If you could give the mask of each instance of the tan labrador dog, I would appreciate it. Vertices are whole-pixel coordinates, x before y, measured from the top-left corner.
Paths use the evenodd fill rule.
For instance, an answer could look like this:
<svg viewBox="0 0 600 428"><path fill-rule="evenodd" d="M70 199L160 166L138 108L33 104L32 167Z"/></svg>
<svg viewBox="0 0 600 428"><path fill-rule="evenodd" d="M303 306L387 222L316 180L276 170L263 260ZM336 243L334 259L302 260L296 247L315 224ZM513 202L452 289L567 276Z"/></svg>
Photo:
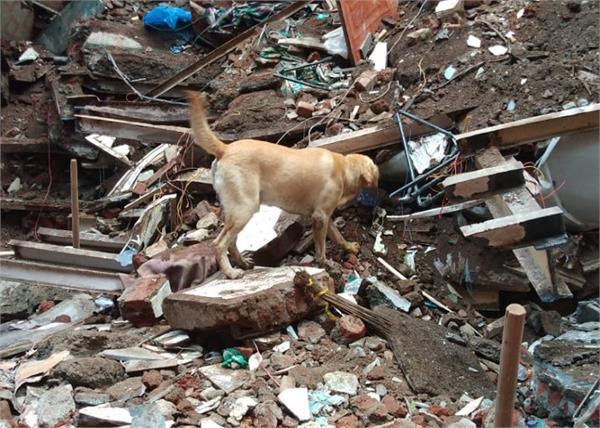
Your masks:
<svg viewBox="0 0 600 428"><path fill-rule="evenodd" d="M358 253L359 243L346 241L330 219L335 209L354 200L362 188L378 186L379 170L369 157L357 154L344 155L319 148L294 149L258 140L240 140L227 144L220 141L210 129L205 114L203 94L188 92L192 133L196 144L217 158L212 165L213 186L221 203L224 217L224 227L214 242L218 262L225 275L230 279L242 277L243 270L231 268L227 250L238 266L249 270L253 265L251 260L242 256L236 246L236 237L262 204L278 207L290 213L312 217L313 237L317 261L321 264L326 261L326 235L337 242L346 252Z"/></svg>

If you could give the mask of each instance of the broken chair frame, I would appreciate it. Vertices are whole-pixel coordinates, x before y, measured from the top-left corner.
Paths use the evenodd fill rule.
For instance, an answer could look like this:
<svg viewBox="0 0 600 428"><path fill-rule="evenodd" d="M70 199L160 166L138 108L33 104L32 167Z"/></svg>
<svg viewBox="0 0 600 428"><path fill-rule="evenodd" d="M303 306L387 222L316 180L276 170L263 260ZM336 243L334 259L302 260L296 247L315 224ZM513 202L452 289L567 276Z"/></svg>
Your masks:
<svg viewBox="0 0 600 428"><path fill-rule="evenodd" d="M454 134L434 124L404 110L400 109L395 113L395 119L396 123L399 128L404 149L410 181L389 195L399 203L410 203L415 202L421 207L425 207L430 205L439 199L444 195L445 190L439 191L433 195L422 196L423 192L429 189L442 181L443 177L435 178L420 186L418 185L456 160L460 153L458 147L457 139ZM417 175L412 163L411 156L412 153L409 146L402 121L401 116L405 116L414 121L429 127L434 130L445 135L449 141L451 146L450 151L439 164L431 168L423 174Z"/></svg>

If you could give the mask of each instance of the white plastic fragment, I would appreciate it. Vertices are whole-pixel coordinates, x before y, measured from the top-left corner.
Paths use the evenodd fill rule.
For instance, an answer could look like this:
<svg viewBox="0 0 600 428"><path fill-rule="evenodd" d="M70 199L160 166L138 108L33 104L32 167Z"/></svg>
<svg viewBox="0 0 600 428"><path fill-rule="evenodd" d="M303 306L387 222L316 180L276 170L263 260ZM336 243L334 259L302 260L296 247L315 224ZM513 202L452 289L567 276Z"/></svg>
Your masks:
<svg viewBox="0 0 600 428"><path fill-rule="evenodd" d="M476 48L480 48L481 46L481 39L478 38L478 37L471 35L469 35L467 39L467 45L470 47Z"/></svg>
<svg viewBox="0 0 600 428"><path fill-rule="evenodd" d="M493 54L495 56L500 56L505 54L508 52L508 48L502 45L495 45L488 48L489 52Z"/></svg>

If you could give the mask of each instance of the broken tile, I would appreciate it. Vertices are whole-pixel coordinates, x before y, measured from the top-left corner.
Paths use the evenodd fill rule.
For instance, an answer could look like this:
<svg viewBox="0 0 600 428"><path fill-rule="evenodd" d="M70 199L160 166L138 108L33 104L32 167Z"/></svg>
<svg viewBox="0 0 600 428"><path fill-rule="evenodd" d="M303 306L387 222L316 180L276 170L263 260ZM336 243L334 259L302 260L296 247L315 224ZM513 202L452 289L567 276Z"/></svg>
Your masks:
<svg viewBox="0 0 600 428"><path fill-rule="evenodd" d="M200 372L210 380L213 384L229 394L244 385L249 379L249 375L247 371L243 370L234 370L223 367L218 364L200 368Z"/></svg>
<svg viewBox="0 0 600 428"><path fill-rule="evenodd" d="M357 393L358 385L358 380L357 376L353 374L340 371L335 371L337 372L326 373L323 377L325 381L326 385L331 391L343 393L351 395L355 395Z"/></svg>
<svg viewBox="0 0 600 428"><path fill-rule="evenodd" d="M278 400L300 421L306 421L311 419L311 414L309 404L308 392L307 388L288 388L280 393L278 396Z"/></svg>

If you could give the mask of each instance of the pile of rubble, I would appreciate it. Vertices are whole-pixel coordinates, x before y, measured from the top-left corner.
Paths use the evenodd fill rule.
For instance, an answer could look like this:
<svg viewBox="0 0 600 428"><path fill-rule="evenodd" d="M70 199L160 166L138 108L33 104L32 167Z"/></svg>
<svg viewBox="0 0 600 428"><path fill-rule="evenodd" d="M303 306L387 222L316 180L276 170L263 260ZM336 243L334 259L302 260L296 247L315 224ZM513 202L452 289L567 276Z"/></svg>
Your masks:
<svg viewBox="0 0 600 428"><path fill-rule="evenodd" d="M599 425L600 394L597 381L600 316L598 300L598 143L600 70L598 66L597 3L585 1L545 2L520 0L356 1L279 2L90 0L2 2L2 68L0 318L0 426L55 427L64 426L427 427L473 427L494 425L505 320L501 313L509 303L522 303L527 313L519 360L513 415L514 426ZM212 187L209 156L192 143L184 94L189 89L208 93L210 124L221 140L258 139L300 148L313 147L372 156L380 169L380 189L364 189L354 204L336 213L332 219L347 239L361 243L359 255L350 255L328 242L328 263L316 264L308 220L264 205L237 237L238 250L252 253L256 266L234 281L223 278L210 243L221 229L220 206Z"/></svg>

